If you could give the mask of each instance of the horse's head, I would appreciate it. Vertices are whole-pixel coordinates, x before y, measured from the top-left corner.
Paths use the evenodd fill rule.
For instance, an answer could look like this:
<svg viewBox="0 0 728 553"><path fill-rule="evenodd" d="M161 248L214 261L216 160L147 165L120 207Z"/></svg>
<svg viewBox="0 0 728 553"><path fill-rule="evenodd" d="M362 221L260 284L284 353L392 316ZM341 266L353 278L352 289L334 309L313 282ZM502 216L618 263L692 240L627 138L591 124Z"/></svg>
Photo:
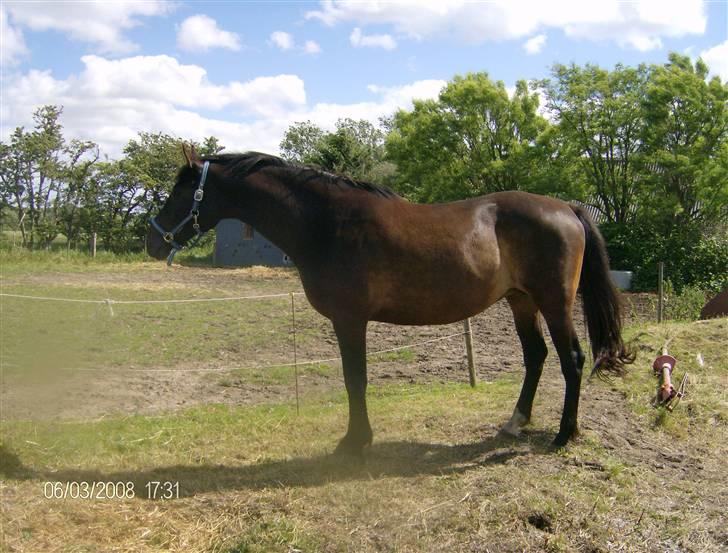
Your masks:
<svg viewBox="0 0 728 553"><path fill-rule="evenodd" d="M167 258L170 264L174 253L189 243L193 236L196 240L205 232L214 227L220 220L220 210L217 204L217 194L210 164L199 157L193 148L188 149L183 145L183 150L187 163L178 173L175 184L167 200L157 215L151 219L147 239L147 253L157 259Z"/></svg>

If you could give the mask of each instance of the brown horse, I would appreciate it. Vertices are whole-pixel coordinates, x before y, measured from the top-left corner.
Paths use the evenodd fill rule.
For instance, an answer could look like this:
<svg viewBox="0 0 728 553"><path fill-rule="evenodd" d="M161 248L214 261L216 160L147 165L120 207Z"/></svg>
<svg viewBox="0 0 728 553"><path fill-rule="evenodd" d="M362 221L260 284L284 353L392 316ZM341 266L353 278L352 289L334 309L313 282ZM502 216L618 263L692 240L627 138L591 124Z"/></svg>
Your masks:
<svg viewBox="0 0 728 553"><path fill-rule="evenodd" d="M180 170L174 189L148 232L148 252L158 260L175 251L194 234L212 228L223 218L234 218L249 223L290 256L298 268L306 296L314 308L332 321L339 344L349 405L349 426L336 451L358 454L373 440L366 405L366 329L369 320L406 325L448 324L476 315L504 296L509 303L523 348L526 373L520 397L504 431L515 434L530 420L532 405L547 351L538 316L543 314L559 358L566 386L562 419L554 443L560 447L577 434L577 414L584 357L573 325L572 314L577 288L581 288L596 372L620 374L633 359L622 340L618 295L610 280L604 241L585 211L556 199L520 192L502 192L468 200L436 205L418 205L407 201L386 188L341 177L259 153L229 154L200 159L193 151L184 151L189 164Z"/></svg>

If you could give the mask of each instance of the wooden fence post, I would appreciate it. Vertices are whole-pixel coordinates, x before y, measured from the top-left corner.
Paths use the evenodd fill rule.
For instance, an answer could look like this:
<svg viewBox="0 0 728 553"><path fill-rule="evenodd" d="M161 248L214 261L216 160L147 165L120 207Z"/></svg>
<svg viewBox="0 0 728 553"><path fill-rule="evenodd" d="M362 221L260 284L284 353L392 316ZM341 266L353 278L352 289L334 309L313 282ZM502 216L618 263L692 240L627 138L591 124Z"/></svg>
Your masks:
<svg viewBox="0 0 728 553"><path fill-rule="evenodd" d="M658 262L658 299L657 322L660 323L663 321L663 307L664 286L663 282L664 278L664 262Z"/></svg>
<svg viewBox="0 0 728 553"><path fill-rule="evenodd" d="M294 292L290 292L291 308L292 330L294 365L295 385L296 407L296 414L300 415L299 385L299 377L297 359L297 340L296 333L295 310Z"/></svg>
<svg viewBox="0 0 728 553"><path fill-rule="evenodd" d="M97 233L95 232L91 235L90 242L90 251L91 257L95 258L96 257L97 245Z"/></svg>
<svg viewBox="0 0 728 553"><path fill-rule="evenodd" d="M472 342L472 330L470 317L463 321L468 367L470 386L475 387L477 382L474 364L474 358Z"/></svg>

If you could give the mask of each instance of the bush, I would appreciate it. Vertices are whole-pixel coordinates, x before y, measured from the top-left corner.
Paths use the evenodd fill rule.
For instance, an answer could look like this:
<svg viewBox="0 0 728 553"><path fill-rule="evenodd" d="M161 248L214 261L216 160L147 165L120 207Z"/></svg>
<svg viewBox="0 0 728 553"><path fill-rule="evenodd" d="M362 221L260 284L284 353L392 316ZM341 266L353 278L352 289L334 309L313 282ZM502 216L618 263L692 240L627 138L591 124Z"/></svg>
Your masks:
<svg viewBox="0 0 728 553"><path fill-rule="evenodd" d="M681 293L684 287L693 287L712 292L721 291L728 283L728 237L724 231L710 233L696 225L686 225L666 232L649 223L616 224L612 223L602 225L601 230L607 243L611 267L618 270L630 270L634 272L633 289L637 291L651 291L657 288L657 267L660 260L665 262L665 278L670 280L676 293Z"/></svg>
<svg viewBox="0 0 728 553"><path fill-rule="evenodd" d="M670 320L685 320L690 321L699 319L700 312L707 299L705 291L695 286L685 286L679 294L675 292L671 282L669 280L665 283L664 292L664 318Z"/></svg>

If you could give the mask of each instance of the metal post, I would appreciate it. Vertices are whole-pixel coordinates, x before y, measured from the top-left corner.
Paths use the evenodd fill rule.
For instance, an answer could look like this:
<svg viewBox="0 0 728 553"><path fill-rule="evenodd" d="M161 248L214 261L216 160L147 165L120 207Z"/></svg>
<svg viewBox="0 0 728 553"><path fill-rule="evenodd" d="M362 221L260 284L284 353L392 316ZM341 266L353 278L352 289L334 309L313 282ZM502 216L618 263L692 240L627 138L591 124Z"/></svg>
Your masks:
<svg viewBox="0 0 728 553"><path fill-rule="evenodd" d="M664 262L658 262L658 303L657 322L660 323L663 321L663 300L664 292L663 288L664 284L663 282L664 276Z"/></svg>
<svg viewBox="0 0 728 553"><path fill-rule="evenodd" d="M291 304L292 325L293 343L294 368L295 380L296 409L297 416L300 412L299 391L299 378L297 362L297 344L296 335L295 312L294 292L290 292Z"/></svg>
<svg viewBox="0 0 728 553"><path fill-rule="evenodd" d="M475 387L477 382L474 364L474 357L472 343L472 331L470 318L468 318L463 321L468 367L470 386Z"/></svg>

